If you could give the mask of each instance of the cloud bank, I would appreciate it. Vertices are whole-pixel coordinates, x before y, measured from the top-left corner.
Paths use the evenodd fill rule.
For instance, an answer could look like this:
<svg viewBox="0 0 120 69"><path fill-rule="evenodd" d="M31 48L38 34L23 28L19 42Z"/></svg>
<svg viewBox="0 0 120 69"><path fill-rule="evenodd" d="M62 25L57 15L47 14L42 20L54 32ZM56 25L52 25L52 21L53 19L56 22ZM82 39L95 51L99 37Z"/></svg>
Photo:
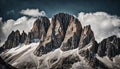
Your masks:
<svg viewBox="0 0 120 69"><path fill-rule="evenodd" d="M44 11L39 11L39 9L27 9L25 10L21 10L20 14L21 12L21 14L30 16L37 17L42 16L46 16L46 15Z"/></svg>
<svg viewBox="0 0 120 69"><path fill-rule="evenodd" d="M120 18L116 16L107 14L108 13L102 12L90 13L86 13L82 12L78 14L78 18L81 22L82 26L91 25L91 27L94 33L95 37L95 39L99 42L105 38L106 38L112 35L118 35L116 36L120 37Z"/></svg>
<svg viewBox="0 0 120 69"><path fill-rule="evenodd" d="M2 38L2 43L0 44L4 44L3 43L7 38L9 34L13 31L19 30L21 34L23 31L24 30L27 34L31 29L32 28L34 21L38 18L29 18L25 16L21 17L16 20L10 19L5 22L2 22L2 20L0 24L2 23L2 26L0 29L1 29L2 35L1 33L0 38ZM1 25L0 25L0 26L1 26Z"/></svg>

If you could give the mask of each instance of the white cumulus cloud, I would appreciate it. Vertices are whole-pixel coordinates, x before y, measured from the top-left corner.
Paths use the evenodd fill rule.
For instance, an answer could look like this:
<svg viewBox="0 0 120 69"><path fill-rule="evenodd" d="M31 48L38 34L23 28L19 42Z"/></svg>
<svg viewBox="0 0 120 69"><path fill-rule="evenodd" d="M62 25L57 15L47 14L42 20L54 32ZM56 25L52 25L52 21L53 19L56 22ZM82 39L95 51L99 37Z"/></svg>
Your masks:
<svg viewBox="0 0 120 69"><path fill-rule="evenodd" d="M7 39L8 35L13 31L19 30L21 34L23 31L23 30L27 33L32 29L33 25L33 24L37 18L29 18L25 16L24 16L22 17L21 17L16 20L10 19L5 22L4 23L2 29L2 33L3 31L4 37L3 42Z"/></svg>
<svg viewBox="0 0 120 69"><path fill-rule="evenodd" d="M102 12L88 13L87 13L82 12L78 14L78 18L81 22L82 26L91 25L91 27L94 33L96 40L99 42L105 38L106 38L113 35L118 35L116 36L120 37L120 28L119 30L120 26L120 18L116 16L107 14L108 13Z"/></svg>
<svg viewBox="0 0 120 69"><path fill-rule="evenodd" d="M42 16L46 16L45 12L43 11L39 11L39 9L24 9L26 10L21 10L20 14L21 12L21 14L30 16L37 17Z"/></svg>

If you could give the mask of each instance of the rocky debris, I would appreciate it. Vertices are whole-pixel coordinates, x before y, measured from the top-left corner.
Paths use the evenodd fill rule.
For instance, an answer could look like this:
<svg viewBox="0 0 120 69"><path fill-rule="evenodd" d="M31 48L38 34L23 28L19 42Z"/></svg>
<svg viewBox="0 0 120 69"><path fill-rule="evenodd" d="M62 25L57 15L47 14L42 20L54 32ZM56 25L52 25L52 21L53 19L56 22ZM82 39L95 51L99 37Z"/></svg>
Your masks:
<svg viewBox="0 0 120 69"><path fill-rule="evenodd" d="M118 37L114 35L105 39L99 43L98 51L97 52L100 57L107 56L111 59L113 58L111 57L114 57L119 54L120 54L120 38L116 38Z"/></svg>
<svg viewBox="0 0 120 69"><path fill-rule="evenodd" d="M15 67L19 69L38 69L36 65L34 63L30 62L23 62L23 64L16 65Z"/></svg>
<svg viewBox="0 0 120 69"><path fill-rule="evenodd" d="M47 32L50 25L50 22L48 18L47 17L43 17L43 16L39 18L38 18L33 25L33 29L32 27L31 32L29 32L25 43L28 44L32 42L35 42L36 39L41 39L41 37L46 35Z"/></svg>
<svg viewBox="0 0 120 69"><path fill-rule="evenodd" d="M95 40L96 39L91 39L90 43L88 44L84 47L79 50L79 54L83 57L84 57L84 59L92 68L97 69L110 69L102 63L102 62L97 59L95 55L97 54L98 44Z"/></svg>
<svg viewBox="0 0 120 69"><path fill-rule="evenodd" d="M87 26L85 26L82 31L79 44L79 48L83 48L85 46L89 43L90 43L91 40L94 39L94 35L92 29L91 31L91 26L89 25Z"/></svg>
<svg viewBox="0 0 120 69"><path fill-rule="evenodd" d="M26 39L27 34L23 31L23 32L20 36L20 32L18 30L14 31L16 32L12 31L5 42L1 48L4 50L13 48L17 46L21 43L25 43L24 42Z"/></svg>
<svg viewBox="0 0 120 69"><path fill-rule="evenodd" d="M4 61L0 56L0 69L18 69L10 65L5 62Z"/></svg>
<svg viewBox="0 0 120 69"><path fill-rule="evenodd" d="M50 67L50 69L70 69L74 63L81 61L78 56L70 55L67 57L63 58L58 62Z"/></svg>

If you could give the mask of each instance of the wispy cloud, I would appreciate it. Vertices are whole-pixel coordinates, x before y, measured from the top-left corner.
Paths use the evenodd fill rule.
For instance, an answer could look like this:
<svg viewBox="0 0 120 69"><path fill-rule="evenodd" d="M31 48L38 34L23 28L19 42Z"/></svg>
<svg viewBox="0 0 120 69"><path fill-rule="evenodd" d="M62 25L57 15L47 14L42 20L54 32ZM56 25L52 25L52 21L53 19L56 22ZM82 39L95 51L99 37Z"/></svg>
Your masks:
<svg viewBox="0 0 120 69"><path fill-rule="evenodd" d="M37 17L42 16L46 16L45 12L43 11L39 11L39 9L24 9L26 10L21 10L20 14L21 12L21 14L30 16Z"/></svg>

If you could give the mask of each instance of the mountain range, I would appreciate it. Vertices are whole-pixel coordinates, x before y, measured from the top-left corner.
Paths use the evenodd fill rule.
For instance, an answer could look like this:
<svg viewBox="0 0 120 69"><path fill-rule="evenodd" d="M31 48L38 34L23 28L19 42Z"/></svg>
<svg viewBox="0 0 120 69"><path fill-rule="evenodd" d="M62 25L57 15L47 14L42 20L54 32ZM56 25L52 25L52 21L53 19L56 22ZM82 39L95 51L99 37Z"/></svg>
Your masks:
<svg viewBox="0 0 120 69"><path fill-rule="evenodd" d="M34 23L32 28L30 32L27 33L23 31L23 33L20 33L19 30L13 31L10 33L7 39L4 44L0 47L0 68L3 69L120 69L120 38L119 38L115 35L109 37L104 39L100 42L99 43L95 40L94 33L92 30L90 25L88 25L84 27L82 27L81 23L77 18L72 15L65 13L59 13L55 15L54 15L50 21L46 16L42 16L37 19Z"/></svg>

